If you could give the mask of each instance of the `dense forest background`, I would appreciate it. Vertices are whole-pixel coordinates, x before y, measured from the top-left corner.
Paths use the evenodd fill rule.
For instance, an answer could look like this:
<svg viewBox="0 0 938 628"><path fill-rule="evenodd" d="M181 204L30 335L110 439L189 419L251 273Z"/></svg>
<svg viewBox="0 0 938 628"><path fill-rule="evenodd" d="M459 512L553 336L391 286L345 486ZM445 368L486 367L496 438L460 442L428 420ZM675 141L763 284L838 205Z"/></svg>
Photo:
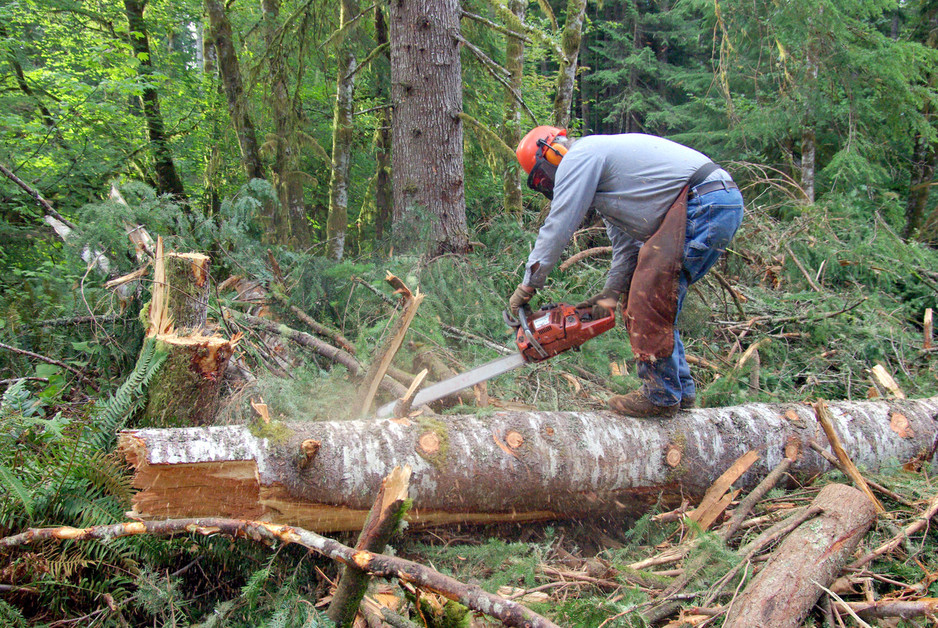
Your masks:
<svg viewBox="0 0 938 628"><path fill-rule="evenodd" d="M247 399L265 399L274 414L295 418L346 418L354 387L344 370L322 356L277 348L255 328L220 313L259 305L224 281L238 277L266 291L266 314L300 328L299 310L348 338L363 364L381 344L394 303L382 282L388 270L427 296L398 360L402 367L430 347L458 371L493 357L491 346L509 344L500 313L519 276L547 202L524 187L512 150L523 133L536 124L568 125L572 134L643 132L666 136L703 151L733 174L748 202L745 223L721 265L691 292L683 321L702 406L815 398L860 399L880 393L870 373L879 364L908 396L936 395L936 365L923 318L938 296L938 201L933 193L938 146L938 2L871 0L717 0L421 1L366 4L350 0L231 2L0 0L0 380L4 390L0 416L0 534L35 525L84 525L121 521L131 492L123 465L110 454L117 428L137 424L154 358L143 341L150 280L105 284L147 266L148 253L128 239L139 226L177 251L206 253L212 261L210 316L228 336L241 331L240 379L224 384L233 401L220 421L247 420ZM319 625L311 606L328 584L309 569L299 569L303 552L234 549L225 539L191 541L122 540L95 546L64 545L14 555L0 571L0 616L9 625ZM491 397L539 408L602 407L602 396L635 387L626 335L618 328L569 357L491 382ZM408 106L408 98L405 8L446 34L458 83L441 121ZM599 254L553 272L544 300L576 301L601 287L609 258ZM609 244L591 217L574 238L569 254ZM569 372L595 376L593 395L570 395ZM204 573L226 573L225 580L210 584Z"/></svg>

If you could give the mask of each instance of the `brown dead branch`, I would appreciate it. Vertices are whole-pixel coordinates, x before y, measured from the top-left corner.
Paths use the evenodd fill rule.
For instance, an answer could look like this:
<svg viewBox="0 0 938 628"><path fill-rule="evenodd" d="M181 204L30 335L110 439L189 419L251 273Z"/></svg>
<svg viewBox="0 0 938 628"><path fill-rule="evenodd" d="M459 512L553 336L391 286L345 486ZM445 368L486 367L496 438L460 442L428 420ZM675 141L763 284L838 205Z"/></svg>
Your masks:
<svg viewBox="0 0 938 628"><path fill-rule="evenodd" d="M559 270L564 272L579 261L587 258L604 254L612 254L612 246L602 246L600 247L595 247L581 251L573 255L559 265Z"/></svg>
<svg viewBox="0 0 938 628"><path fill-rule="evenodd" d="M365 417L370 410L377 392L379 382L383 379L394 357L398 351L424 297L418 290L414 293L397 277L389 272L385 279L395 290L395 294L401 294L403 310L394 327L386 343L377 354L366 374L360 388L360 397L357 403L359 416Z"/></svg>
<svg viewBox="0 0 938 628"><path fill-rule="evenodd" d="M62 368L76 375L78 379L90 387L96 392L100 392L99 386L79 370L61 361L33 352L15 347L0 342L0 348L21 355L42 361Z"/></svg>
<svg viewBox="0 0 938 628"><path fill-rule="evenodd" d="M736 507L726 528L721 535L724 541L728 541L738 531L753 508L778 482L788 470L792 461L786 457L781 461L759 485Z"/></svg>
<svg viewBox="0 0 938 628"><path fill-rule="evenodd" d="M352 548L302 528L256 521L216 518L199 519L173 519L147 522L137 521L81 529L70 527L44 528L31 528L19 534L0 539L0 547L11 548L47 540L68 540L72 541L105 540L145 534L162 537L188 533L208 536L220 534L234 538L263 542L275 541L300 545L345 565L351 565L373 576L395 579L412 584L458 602L471 609L502 621L505 625L529 628L559 628L556 624L519 604L486 592L477 585L468 585L415 562L399 558Z"/></svg>
<svg viewBox="0 0 938 628"><path fill-rule="evenodd" d="M846 469L836 457L812 439L808 444L815 451L827 460L833 466L845 475L848 475ZM907 506L914 505L908 500L878 483L869 479L865 479L867 485L874 489L885 496L897 502Z"/></svg>
<svg viewBox="0 0 938 628"><path fill-rule="evenodd" d="M347 352L331 345L311 335L260 317L248 315L229 308L224 308L224 314L253 327L287 338L313 351L346 367L352 377L359 377L362 370L361 365L356 358ZM383 378L381 384L387 391L396 396L402 395L407 390L404 386L388 378Z"/></svg>
<svg viewBox="0 0 938 628"><path fill-rule="evenodd" d="M849 566L850 569L854 569L864 566L874 559L895 550L912 535L924 528L929 524L930 520L938 514L938 494L930 502L923 514L917 517L915 521L907 526L897 535L871 552L862 557Z"/></svg>
<svg viewBox="0 0 938 628"><path fill-rule="evenodd" d="M406 504L411 470L409 466L396 468L383 480L374 504L368 515L354 550L382 553L401 520ZM352 565L345 565L326 615L341 628L345 628L352 625L370 580L368 574Z"/></svg>

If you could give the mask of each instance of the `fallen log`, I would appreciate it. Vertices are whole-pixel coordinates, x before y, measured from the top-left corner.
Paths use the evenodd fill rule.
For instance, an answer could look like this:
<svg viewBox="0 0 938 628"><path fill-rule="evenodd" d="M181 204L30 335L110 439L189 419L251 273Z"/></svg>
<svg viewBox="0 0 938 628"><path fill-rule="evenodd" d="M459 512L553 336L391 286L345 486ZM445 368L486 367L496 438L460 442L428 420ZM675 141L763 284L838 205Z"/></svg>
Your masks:
<svg viewBox="0 0 938 628"><path fill-rule="evenodd" d="M829 587L872 524L876 516L876 510L868 496L859 490L842 484L832 484L822 488L812 505L822 508L824 512L809 524L802 525L790 534L734 602L723 625L727 628L748 628L754 626L771 626L775 628L797 628L822 594L822 588Z"/></svg>
<svg viewBox="0 0 938 628"><path fill-rule="evenodd" d="M667 508L679 505L684 497L696 502L734 461L749 450L758 449L761 457L734 483L737 489L751 489L782 461L795 441L801 454L788 471L795 476L812 476L830 469L829 463L806 444L820 435L810 404L750 404L742 406L691 410L668 420L638 420L603 412L500 412L487 416L414 417L409 419L273 423L260 434L245 426L132 430L120 434L119 448L134 470L133 516L145 518L231 516L294 524L319 531L360 530L381 481L397 466L409 465L413 470L410 492L414 504L406 517L414 526L445 523L543 520L597 514L617 516L642 514L659 501ZM846 450L857 465L869 472L892 468L914 458L935 464L938 397L927 399L830 403L828 409ZM901 431L892 430L891 417L900 412L906 421ZM320 443L312 456L302 445L310 440Z"/></svg>

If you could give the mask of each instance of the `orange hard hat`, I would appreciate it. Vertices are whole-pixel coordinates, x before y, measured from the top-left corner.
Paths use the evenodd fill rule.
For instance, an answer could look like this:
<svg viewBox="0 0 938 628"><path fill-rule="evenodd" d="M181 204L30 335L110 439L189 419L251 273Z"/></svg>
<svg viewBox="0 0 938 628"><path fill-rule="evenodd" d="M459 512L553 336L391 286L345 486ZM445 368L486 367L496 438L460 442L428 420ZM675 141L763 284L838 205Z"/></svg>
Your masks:
<svg viewBox="0 0 938 628"><path fill-rule="evenodd" d="M524 171L529 175L535 164L537 155L539 150L545 145L549 147L557 136L566 136L567 130L558 127L543 125L534 128L525 135L520 142L516 150L516 155L519 162Z"/></svg>

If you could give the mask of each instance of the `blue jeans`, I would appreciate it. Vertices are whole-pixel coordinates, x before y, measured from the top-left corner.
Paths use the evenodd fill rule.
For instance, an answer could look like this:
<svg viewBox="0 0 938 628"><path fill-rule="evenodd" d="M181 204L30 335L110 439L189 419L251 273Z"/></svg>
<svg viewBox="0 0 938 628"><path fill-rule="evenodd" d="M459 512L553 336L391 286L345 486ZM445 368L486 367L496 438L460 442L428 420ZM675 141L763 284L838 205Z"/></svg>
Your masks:
<svg viewBox="0 0 938 628"><path fill-rule="evenodd" d="M683 269L679 280L677 308L674 330L674 348L670 358L653 362L640 361L638 365L638 375L643 381L642 392L654 405L669 406L679 403L682 398L696 398L696 391L678 329L677 322L689 286L703 277L718 260L735 234L742 221L743 213L743 197L737 189L711 191L688 201Z"/></svg>

